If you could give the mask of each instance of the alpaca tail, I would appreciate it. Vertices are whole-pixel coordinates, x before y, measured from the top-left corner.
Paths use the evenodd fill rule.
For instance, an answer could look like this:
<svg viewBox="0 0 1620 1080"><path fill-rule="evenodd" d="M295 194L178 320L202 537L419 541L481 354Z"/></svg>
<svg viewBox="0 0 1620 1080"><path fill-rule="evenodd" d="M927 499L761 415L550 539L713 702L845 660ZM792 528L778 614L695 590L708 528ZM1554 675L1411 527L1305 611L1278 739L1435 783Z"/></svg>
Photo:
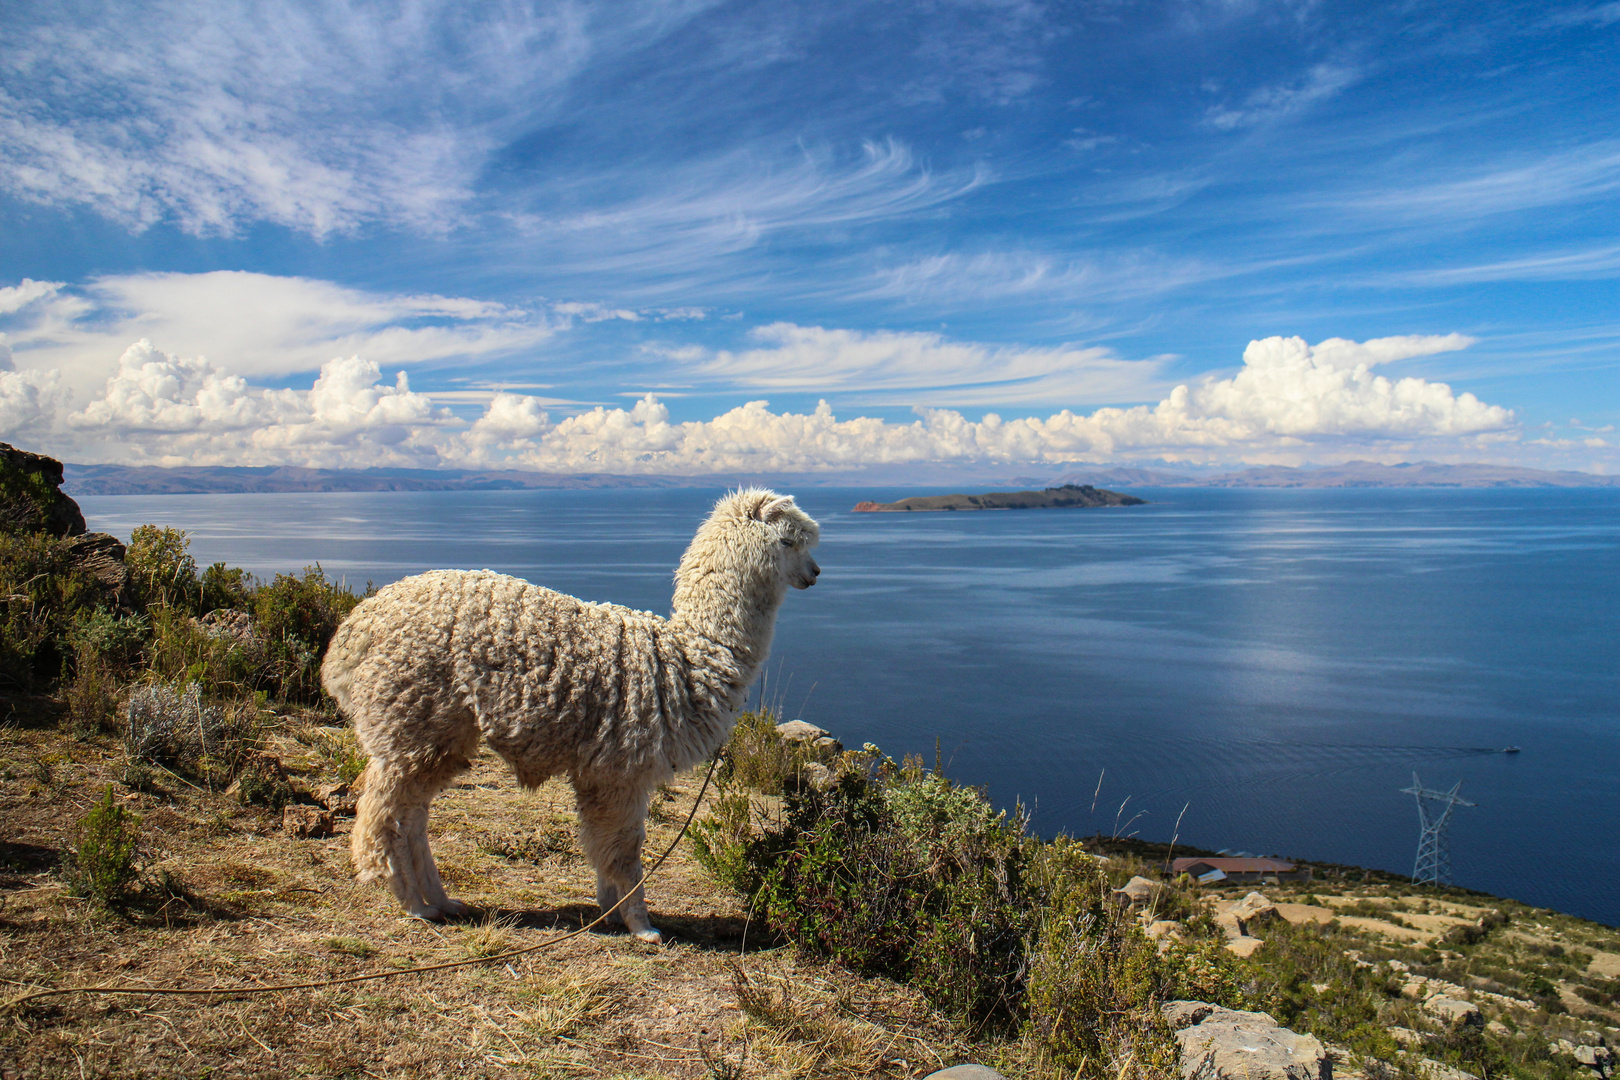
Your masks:
<svg viewBox="0 0 1620 1080"><path fill-rule="evenodd" d="M362 789L357 805L355 822L352 828L350 850L357 878L360 882L367 882L386 876L389 852L396 829L387 811L383 778L377 765L370 763L356 784Z"/></svg>

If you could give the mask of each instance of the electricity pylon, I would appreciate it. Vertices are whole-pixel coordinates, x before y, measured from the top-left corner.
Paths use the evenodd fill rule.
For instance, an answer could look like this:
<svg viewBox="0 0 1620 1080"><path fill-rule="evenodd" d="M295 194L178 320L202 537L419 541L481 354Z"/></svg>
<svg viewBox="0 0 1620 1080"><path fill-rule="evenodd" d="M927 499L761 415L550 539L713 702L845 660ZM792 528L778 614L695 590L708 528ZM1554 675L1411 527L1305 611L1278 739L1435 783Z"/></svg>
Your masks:
<svg viewBox="0 0 1620 1080"><path fill-rule="evenodd" d="M1458 805L1472 807L1477 805L1459 797L1460 780L1450 790L1445 792L1424 788L1414 771L1412 787L1401 791L1416 796L1421 828L1413 876L1413 883L1449 884L1451 875L1446 832L1452 812ZM1425 800L1438 804L1432 808Z"/></svg>

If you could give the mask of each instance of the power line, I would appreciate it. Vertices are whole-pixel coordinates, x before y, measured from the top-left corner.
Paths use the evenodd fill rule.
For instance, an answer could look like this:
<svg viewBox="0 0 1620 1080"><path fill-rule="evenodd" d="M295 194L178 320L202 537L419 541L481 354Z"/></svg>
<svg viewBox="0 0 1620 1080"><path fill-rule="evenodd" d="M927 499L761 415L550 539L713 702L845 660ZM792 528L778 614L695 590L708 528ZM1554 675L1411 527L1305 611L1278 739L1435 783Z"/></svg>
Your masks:
<svg viewBox="0 0 1620 1080"><path fill-rule="evenodd" d="M1425 788L1414 771L1413 786L1401 792L1415 795L1420 819L1420 836L1414 868L1413 883L1450 884L1451 872L1447 842L1447 830L1453 810L1458 806L1472 807L1477 805L1459 797L1460 779L1448 792Z"/></svg>

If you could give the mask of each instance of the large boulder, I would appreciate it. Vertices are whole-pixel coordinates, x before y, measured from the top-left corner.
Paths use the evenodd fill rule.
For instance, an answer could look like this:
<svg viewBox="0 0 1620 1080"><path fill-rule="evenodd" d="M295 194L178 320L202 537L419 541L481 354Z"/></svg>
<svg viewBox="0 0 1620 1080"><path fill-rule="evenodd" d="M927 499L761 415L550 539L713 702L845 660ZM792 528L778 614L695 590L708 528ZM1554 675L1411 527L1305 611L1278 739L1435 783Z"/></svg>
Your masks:
<svg viewBox="0 0 1620 1080"><path fill-rule="evenodd" d="M1180 1050L1180 1070L1183 1080L1332 1080L1332 1066L1325 1047L1316 1037L1279 1027L1269 1014L1225 1009L1198 1002L1170 1002L1163 1007L1163 1014L1174 1027Z"/></svg>
<svg viewBox="0 0 1620 1080"><path fill-rule="evenodd" d="M77 536L86 532L86 522L76 502L60 490L64 477L62 463L52 458L18 449L6 443L0 443L0 532L19 534L43 532L60 537Z"/></svg>

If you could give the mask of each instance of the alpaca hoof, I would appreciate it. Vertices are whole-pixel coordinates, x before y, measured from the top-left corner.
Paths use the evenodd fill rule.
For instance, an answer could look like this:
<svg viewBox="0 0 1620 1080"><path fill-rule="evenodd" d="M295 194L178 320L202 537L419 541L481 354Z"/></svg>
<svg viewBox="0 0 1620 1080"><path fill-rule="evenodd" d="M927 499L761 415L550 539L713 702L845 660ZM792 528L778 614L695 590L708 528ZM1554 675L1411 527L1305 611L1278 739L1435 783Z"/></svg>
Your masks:
<svg viewBox="0 0 1620 1080"><path fill-rule="evenodd" d="M408 917L425 921L435 922L442 921L443 915L437 907L425 904L416 907L408 908L407 913Z"/></svg>
<svg viewBox="0 0 1620 1080"><path fill-rule="evenodd" d="M464 902L452 899L447 899L436 905L442 919L454 919L466 916L471 910L470 906Z"/></svg>
<svg viewBox="0 0 1620 1080"><path fill-rule="evenodd" d="M649 927L644 929L634 931L633 935L637 940L651 944L660 945L663 943L663 938L660 932L654 928Z"/></svg>

